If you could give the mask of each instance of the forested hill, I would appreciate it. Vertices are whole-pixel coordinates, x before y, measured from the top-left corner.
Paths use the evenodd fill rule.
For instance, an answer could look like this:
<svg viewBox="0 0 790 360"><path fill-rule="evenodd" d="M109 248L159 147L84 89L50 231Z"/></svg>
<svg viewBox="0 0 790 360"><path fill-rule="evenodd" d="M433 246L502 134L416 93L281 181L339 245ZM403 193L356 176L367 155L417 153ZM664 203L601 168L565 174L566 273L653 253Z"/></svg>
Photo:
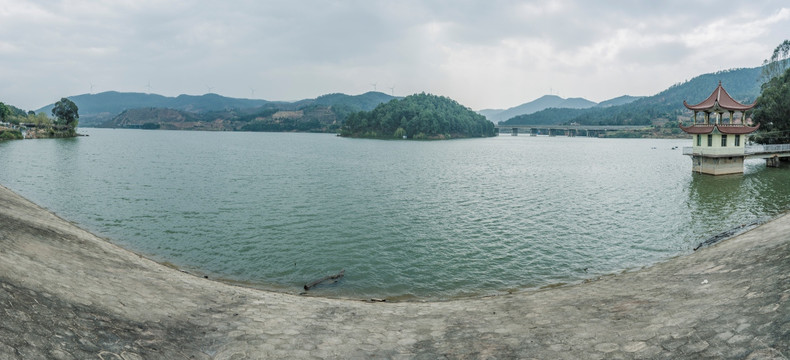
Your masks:
<svg viewBox="0 0 790 360"><path fill-rule="evenodd" d="M349 115L341 129L341 135L353 137L388 138L401 138L405 135L409 138L422 139L430 138L439 139L462 137L481 137L494 136L494 124L481 115L447 97L422 93L408 96L400 100L393 100L379 105L371 111L365 112L360 112Z"/></svg>
<svg viewBox="0 0 790 360"><path fill-rule="evenodd" d="M78 106L80 115L80 125L89 127L103 125L108 126L108 122L118 115L128 110L141 109L164 109L175 110L203 116L209 113L234 112L255 113L255 109L272 108L285 111L298 111L308 107L319 106L327 107L337 106L336 113L345 114L357 111L365 111L372 110L376 105L390 100L395 97L379 92L369 92L361 95L329 94L313 99L307 99L294 102L270 101L259 99L253 99L231 98L215 94L195 95L180 95L176 97L168 97L156 94L133 93L109 91L96 94L85 94L67 97ZM36 110L37 113L50 113L54 103Z"/></svg>
<svg viewBox="0 0 790 360"><path fill-rule="evenodd" d="M526 125L576 123L586 125L646 125L689 118L691 114L683 105L684 100L691 104L696 104L706 99L721 81L723 86L734 99L743 103L752 103L760 93L760 81L761 67L722 71L701 75L685 82L677 84L655 95L638 99L632 102L622 105L584 109L548 109L527 115L517 116L502 123L512 125L522 124Z"/></svg>
<svg viewBox="0 0 790 360"><path fill-rule="evenodd" d="M265 100L241 99L225 97L217 94L193 95L180 95L176 97L168 97L156 94L132 93L109 91L96 94L85 94L67 97L78 106L81 118L80 125L85 126L94 126L106 121L126 110L141 108L164 108L185 111L194 113L232 109L241 109L259 107L270 102ZM49 113L54 105L51 104L36 110L37 113Z"/></svg>

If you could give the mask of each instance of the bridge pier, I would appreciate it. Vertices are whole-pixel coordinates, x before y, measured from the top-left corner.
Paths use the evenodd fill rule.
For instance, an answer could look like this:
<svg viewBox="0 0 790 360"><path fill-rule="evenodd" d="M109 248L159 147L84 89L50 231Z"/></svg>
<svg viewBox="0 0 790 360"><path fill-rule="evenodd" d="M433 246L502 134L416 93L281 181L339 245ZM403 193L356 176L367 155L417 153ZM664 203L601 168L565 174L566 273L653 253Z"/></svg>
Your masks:
<svg viewBox="0 0 790 360"><path fill-rule="evenodd" d="M781 162L782 162L781 158L777 155L775 155L775 156L764 159L766 160L766 166L768 167L772 167L777 168L781 166Z"/></svg>

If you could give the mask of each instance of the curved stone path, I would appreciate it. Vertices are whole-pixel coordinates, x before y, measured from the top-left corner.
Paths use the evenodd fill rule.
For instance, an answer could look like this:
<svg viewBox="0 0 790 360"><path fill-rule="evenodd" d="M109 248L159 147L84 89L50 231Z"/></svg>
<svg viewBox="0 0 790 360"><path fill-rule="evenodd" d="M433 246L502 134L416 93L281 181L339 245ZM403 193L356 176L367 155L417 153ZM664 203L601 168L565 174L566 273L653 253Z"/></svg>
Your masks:
<svg viewBox="0 0 790 360"><path fill-rule="evenodd" d="M708 358L787 359L790 354L790 215L786 215L732 239L639 271L609 276L583 284L502 296L441 302L384 303L304 297L245 288L199 278L159 264L114 245L71 224L0 186L0 359L179 359L331 358L340 359L534 358L543 359L693 359Z"/></svg>

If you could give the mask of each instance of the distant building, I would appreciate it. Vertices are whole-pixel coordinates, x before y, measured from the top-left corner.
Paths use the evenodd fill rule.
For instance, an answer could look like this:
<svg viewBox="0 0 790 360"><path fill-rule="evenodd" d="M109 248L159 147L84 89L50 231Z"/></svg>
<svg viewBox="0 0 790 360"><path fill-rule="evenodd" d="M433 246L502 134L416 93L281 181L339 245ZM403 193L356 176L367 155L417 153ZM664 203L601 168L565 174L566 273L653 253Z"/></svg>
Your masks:
<svg viewBox="0 0 790 360"><path fill-rule="evenodd" d="M694 172L716 175L743 173L743 164L745 156L745 146L747 135L759 129L759 123L755 126L749 126L750 120L747 116L747 112L753 109L756 103L748 105L742 104L734 100L726 91L720 83L709 97L697 105L690 105L684 101L684 106L694 112L693 124L687 127L680 125L681 130L692 135L693 145L690 153L684 152L684 154L692 156L693 168ZM704 114L703 119L697 119L700 113Z"/></svg>

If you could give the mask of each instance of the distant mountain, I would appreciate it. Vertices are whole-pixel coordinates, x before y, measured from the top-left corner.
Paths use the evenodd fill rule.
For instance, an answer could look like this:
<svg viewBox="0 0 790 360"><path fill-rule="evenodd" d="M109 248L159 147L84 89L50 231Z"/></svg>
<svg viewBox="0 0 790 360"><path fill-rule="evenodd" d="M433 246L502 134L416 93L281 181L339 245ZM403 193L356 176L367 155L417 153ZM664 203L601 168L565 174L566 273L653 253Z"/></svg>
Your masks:
<svg viewBox="0 0 790 360"><path fill-rule="evenodd" d="M327 132L336 131L340 127L342 112L336 112L330 107L315 105L304 106L299 110L282 110L267 105L261 108L242 110L227 110L198 113L165 108L141 108L126 110L116 116L110 120L103 123L98 127L148 129L189 130L238 131L262 131L279 132L290 131L313 132Z"/></svg>
<svg viewBox="0 0 790 360"><path fill-rule="evenodd" d="M510 125L521 124L547 124L576 123L590 125L644 125L657 124L689 118L691 114L683 105L684 100L691 104L698 103L706 99L721 81L723 86L734 99L743 103L751 103L759 96L761 67L751 68L734 69L701 75L682 83L677 84L653 96L639 98L624 104L603 107L599 106L580 111L567 109L544 110L538 113L528 114L509 119L505 123Z"/></svg>
<svg viewBox="0 0 790 360"><path fill-rule="evenodd" d="M312 101L314 104L330 106L339 105L344 105L352 107L361 111L368 111L372 110L378 105L400 97L396 97L380 92L375 92L371 91L360 95L348 95L340 93L327 94L320 96Z"/></svg>
<svg viewBox="0 0 790 360"><path fill-rule="evenodd" d="M630 103L639 99L643 98L643 96L633 96L625 95L618 97L600 102L595 107L606 107L622 105Z"/></svg>
<svg viewBox="0 0 790 360"><path fill-rule="evenodd" d="M245 99L225 97L217 94L193 95L180 95L176 97L168 97L156 94L128 93L110 91L97 94L85 94L67 97L79 107L80 125L85 127L98 126L111 120L124 111L136 109L168 109L197 114L200 113L237 111L241 113L253 113L258 109L264 107L295 111L303 107L312 105L325 107L338 106L344 108L345 112L364 111L372 110L378 104L389 101L395 97L379 92L369 92L361 95L329 94L313 99L307 99L294 102L278 102L256 99ZM50 104L37 110L49 114L54 104ZM143 114L138 112L134 114L135 118Z"/></svg>
<svg viewBox="0 0 790 360"><path fill-rule="evenodd" d="M485 109L477 111L477 113L484 116L488 119L492 121L497 114L501 113L505 109Z"/></svg>
<svg viewBox="0 0 790 360"><path fill-rule="evenodd" d="M163 108L193 112L200 112L252 108L262 106L270 102L264 100L240 99L226 97L215 94L207 94L198 96L190 95L180 95L176 97L166 97L158 94L128 93L109 91L96 94L85 94L67 97L79 107L80 126L96 126L110 119L126 110L141 108ZM42 111L49 114L54 104L51 104L36 110L37 114Z"/></svg>
<svg viewBox="0 0 790 360"><path fill-rule="evenodd" d="M507 120L516 116L526 114L531 114L549 108L559 108L580 109L594 107L597 103L581 98L570 98L566 99L555 95L545 95L537 99L502 111L490 109L482 110L477 113L479 113L495 123Z"/></svg>
<svg viewBox="0 0 790 360"><path fill-rule="evenodd" d="M567 98L555 107L557 108L580 109L584 109L596 106L598 103L582 98Z"/></svg>

